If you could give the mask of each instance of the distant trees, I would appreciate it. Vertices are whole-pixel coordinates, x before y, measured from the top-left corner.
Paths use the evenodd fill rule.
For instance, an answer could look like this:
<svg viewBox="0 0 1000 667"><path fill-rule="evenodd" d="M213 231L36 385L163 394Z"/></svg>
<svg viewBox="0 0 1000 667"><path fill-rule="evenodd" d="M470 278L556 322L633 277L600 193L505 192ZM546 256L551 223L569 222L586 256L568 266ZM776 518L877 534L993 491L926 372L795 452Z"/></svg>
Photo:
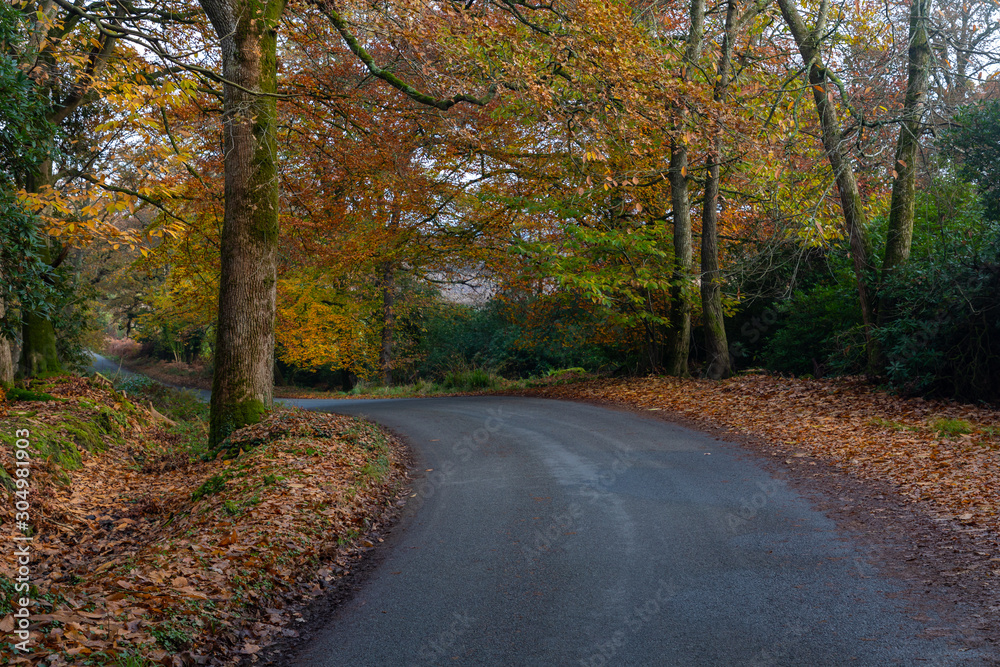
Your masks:
<svg viewBox="0 0 1000 667"><path fill-rule="evenodd" d="M376 7L259 0L202 0L198 6L72 9L57 2L29 15L19 66L49 105L43 115L81 137L116 130L117 140L66 142L81 154L55 170L40 157L18 187L48 232L75 225L97 236L88 219L128 215L142 207L152 212L143 250L161 265L166 281L147 299L145 320L215 332L212 441L255 419L270 405L275 360L364 372L392 383L403 321L414 340L427 278L474 269L487 275L514 312L560 323L585 345L618 342L628 369L723 378L732 373L732 317L747 305L747 262L770 274L774 289L795 292L800 259L822 255L851 265L870 374L883 373L890 363L882 332L898 314L890 289L910 254L937 126L953 124L946 139L965 176L980 184L992 216L993 158L979 134L996 125L987 106L951 113L991 88L969 79L987 67L996 29L965 20L988 10L932 12L931 0L886 7L864 0L851 5L714 1L610 4L593 0L542 6L519 2L448 3L430 8L404 0ZM45 321L25 312L27 358L42 373L51 358ZM129 40L142 41L160 62L135 65L114 58ZM118 198L103 209L81 189L60 198L42 193L72 189L67 182L103 188ZM206 52L197 64L163 41L163 35ZM786 277L767 260L786 251L795 259ZM35 253L52 264L62 251L53 244L38 244ZM167 32L145 35L144 20ZM42 36L41 15L54 27Z"/></svg>

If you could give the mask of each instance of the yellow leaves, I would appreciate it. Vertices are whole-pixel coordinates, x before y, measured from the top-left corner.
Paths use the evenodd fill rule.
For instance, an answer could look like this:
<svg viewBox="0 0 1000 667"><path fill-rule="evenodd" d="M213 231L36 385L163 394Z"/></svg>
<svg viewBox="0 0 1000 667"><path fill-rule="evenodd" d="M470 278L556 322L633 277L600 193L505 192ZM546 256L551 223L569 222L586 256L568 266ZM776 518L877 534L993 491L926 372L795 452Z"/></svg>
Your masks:
<svg viewBox="0 0 1000 667"><path fill-rule="evenodd" d="M371 376L377 365L379 337L381 330L377 316L378 302L373 294L369 299L357 291L349 295L317 285L329 281L316 277L309 280L280 279L276 334L280 357L286 362L304 367L332 366L346 368L363 377Z"/></svg>

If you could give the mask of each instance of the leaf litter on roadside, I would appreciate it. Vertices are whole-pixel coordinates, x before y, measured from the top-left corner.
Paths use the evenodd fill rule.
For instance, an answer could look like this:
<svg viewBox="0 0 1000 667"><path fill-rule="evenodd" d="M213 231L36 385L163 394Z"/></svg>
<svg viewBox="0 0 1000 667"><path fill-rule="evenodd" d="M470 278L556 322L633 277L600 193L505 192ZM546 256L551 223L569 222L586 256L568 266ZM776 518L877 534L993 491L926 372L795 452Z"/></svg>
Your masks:
<svg viewBox="0 0 1000 667"><path fill-rule="evenodd" d="M395 510L406 477L402 447L375 426L352 418L293 409L273 411L261 422L229 436L238 457L201 462L179 449L170 434L118 393L82 378L64 378L50 392L64 402L8 404L6 414L0 413L0 428L5 436L20 428L57 435L69 415L111 414L120 433L92 447L79 446L79 465L35 457L30 480L31 522L33 526L31 653L19 656L5 643L0 664L116 664L129 656L141 656L161 665L223 664L254 653L278 636L293 634L298 606L319 594L327 584L350 571ZM13 588L10 578L0 576L0 631L11 641ZM4 534L14 535L14 502L8 487L0 513ZM0 452L0 466L10 474L15 468L9 437ZM15 572L12 549L0 554L3 574Z"/></svg>

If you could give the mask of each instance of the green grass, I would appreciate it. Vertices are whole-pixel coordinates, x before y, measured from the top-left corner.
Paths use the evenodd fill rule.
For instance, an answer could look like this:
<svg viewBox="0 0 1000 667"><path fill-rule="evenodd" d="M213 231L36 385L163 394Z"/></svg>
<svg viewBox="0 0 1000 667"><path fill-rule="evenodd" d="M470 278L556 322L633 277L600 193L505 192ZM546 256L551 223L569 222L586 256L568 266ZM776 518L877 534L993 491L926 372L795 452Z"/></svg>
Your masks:
<svg viewBox="0 0 1000 667"><path fill-rule="evenodd" d="M442 381L441 386L447 390L460 391L469 391L499 388L503 382L502 378L484 369L477 368L466 370L458 370L447 373Z"/></svg>
<svg viewBox="0 0 1000 667"><path fill-rule="evenodd" d="M932 430L935 431L938 437L955 437L973 432L973 425L967 421L961 419L943 418L938 418L930 421L929 425Z"/></svg>
<svg viewBox="0 0 1000 667"><path fill-rule="evenodd" d="M876 417L876 418L871 419L869 423L873 425L897 431L907 431L914 432L922 430L922 427L916 426L911 426L903 423Z"/></svg>
<svg viewBox="0 0 1000 667"><path fill-rule="evenodd" d="M546 373L546 377L557 377L568 374L572 373L579 374L584 374L588 371L581 367L570 367L572 368L555 369L551 369Z"/></svg>
<svg viewBox="0 0 1000 667"><path fill-rule="evenodd" d="M977 431L981 433L992 439L1000 438L1000 427L994 426L987 426L981 427Z"/></svg>
<svg viewBox="0 0 1000 667"><path fill-rule="evenodd" d="M167 387L145 376L129 375L117 379L114 385L116 390L124 393L132 400L145 405L151 404L160 413L177 423L168 429L179 438L181 447L186 450L191 457L206 460L214 456L208 447L208 433L209 405L196 393L190 390Z"/></svg>
<svg viewBox="0 0 1000 667"><path fill-rule="evenodd" d="M133 376L116 383L116 388L120 391L124 390L133 399L144 404L152 403L155 408L166 417L176 421L188 421L198 419L206 422L209 417L209 404L201 399L199 394L191 390L167 387L143 377L136 381Z"/></svg>
<svg viewBox="0 0 1000 667"><path fill-rule="evenodd" d="M379 455L375 460L371 461L361 468L360 472L362 476L369 478L376 482L381 481L385 475L390 471L390 463L388 459L385 455Z"/></svg>
<svg viewBox="0 0 1000 667"><path fill-rule="evenodd" d="M422 379L412 383L387 386L362 379L350 392L334 391L321 393L335 397L362 397L397 398L420 397L484 391L513 391L535 387L574 383L586 378L588 372L582 366L550 370L543 375L520 379L508 379L483 368L459 368L446 373L438 382Z"/></svg>

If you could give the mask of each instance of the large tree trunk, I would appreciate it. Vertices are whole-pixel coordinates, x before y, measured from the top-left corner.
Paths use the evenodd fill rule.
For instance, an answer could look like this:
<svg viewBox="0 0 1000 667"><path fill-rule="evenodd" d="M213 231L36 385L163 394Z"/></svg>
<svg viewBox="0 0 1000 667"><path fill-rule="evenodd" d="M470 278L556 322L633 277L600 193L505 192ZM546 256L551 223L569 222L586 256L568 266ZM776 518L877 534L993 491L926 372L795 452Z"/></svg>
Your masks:
<svg viewBox="0 0 1000 667"><path fill-rule="evenodd" d="M391 386L393 382L392 348L394 332L395 278L395 268L391 260L382 263L381 285L382 289L382 314L383 324L381 338L380 364L384 386Z"/></svg>
<svg viewBox="0 0 1000 667"><path fill-rule="evenodd" d="M903 112L903 121L900 127L895 158L893 186L885 252L882 267L881 280L883 284L897 267L906 262L910 253L914 226L916 166L931 58L931 53L927 29L932 0L913 0L910 14L908 60L908 82ZM878 322L882 324L890 317L892 308L883 297L879 299Z"/></svg>
<svg viewBox="0 0 1000 667"><path fill-rule="evenodd" d="M821 3L815 27L809 32L799 14L793 0L778 0L779 7L804 60L809 66L808 77L821 127L823 146L834 173L838 189L849 242L870 361L874 352L872 344L871 329L875 321L875 306L870 285L874 274L870 261L871 253L867 236L867 220L857 182L849 159L842 148L844 144L841 127L833 97L832 78L823 63L820 50L820 40L825 36L829 3L825 0Z"/></svg>
<svg viewBox="0 0 1000 667"><path fill-rule="evenodd" d="M61 373L64 369L59 359L57 349L55 328L48 316L28 310L22 312L22 344L18 372L19 376L27 378L41 377ZM43 244L38 251L39 258L46 264L57 266L62 261L62 256L54 258L50 246L51 240L43 236Z"/></svg>
<svg viewBox="0 0 1000 667"><path fill-rule="evenodd" d="M51 322L43 316L33 312L28 312L23 315L22 322L22 347L19 366L19 375L26 378L41 377L60 373L64 370L58 359L55 330Z"/></svg>
<svg viewBox="0 0 1000 667"><path fill-rule="evenodd" d="M718 125L714 131L708 157L702 220L701 251L701 292L707 360L705 375L714 380L726 378L732 374L732 366L728 348L721 297L721 275L718 252L718 222L721 154L722 150L722 128ZM735 37L735 27L737 6L735 0L728 0L725 29L717 71L713 99L718 103L723 102L729 84L732 44Z"/></svg>
<svg viewBox="0 0 1000 667"><path fill-rule="evenodd" d="M670 179L673 223L674 267L672 278L670 324L664 368L669 375L688 376L688 361L690 350L691 305L687 297L687 285L691 279L690 275L693 255L692 244L687 145L682 141L674 140L671 147L669 175ZM689 80L691 70L700 58L703 42L705 5L704 0L691 0L690 17L691 24L686 43L682 80ZM682 112L679 126L683 127L685 119Z"/></svg>
<svg viewBox="0 0 1000 667"><path fill-rule="evenodd" d="M278 22L284 7L284 0L200 0L221 42L225 80L223 117L225 186L225 211L221 242L221 269L216 348L210 418L210 445L217 445L234 430L257 421L271 407L273 395L274 333L276 285L276 254L278 238L278 182L276 170L276 54Z"/></svg>

